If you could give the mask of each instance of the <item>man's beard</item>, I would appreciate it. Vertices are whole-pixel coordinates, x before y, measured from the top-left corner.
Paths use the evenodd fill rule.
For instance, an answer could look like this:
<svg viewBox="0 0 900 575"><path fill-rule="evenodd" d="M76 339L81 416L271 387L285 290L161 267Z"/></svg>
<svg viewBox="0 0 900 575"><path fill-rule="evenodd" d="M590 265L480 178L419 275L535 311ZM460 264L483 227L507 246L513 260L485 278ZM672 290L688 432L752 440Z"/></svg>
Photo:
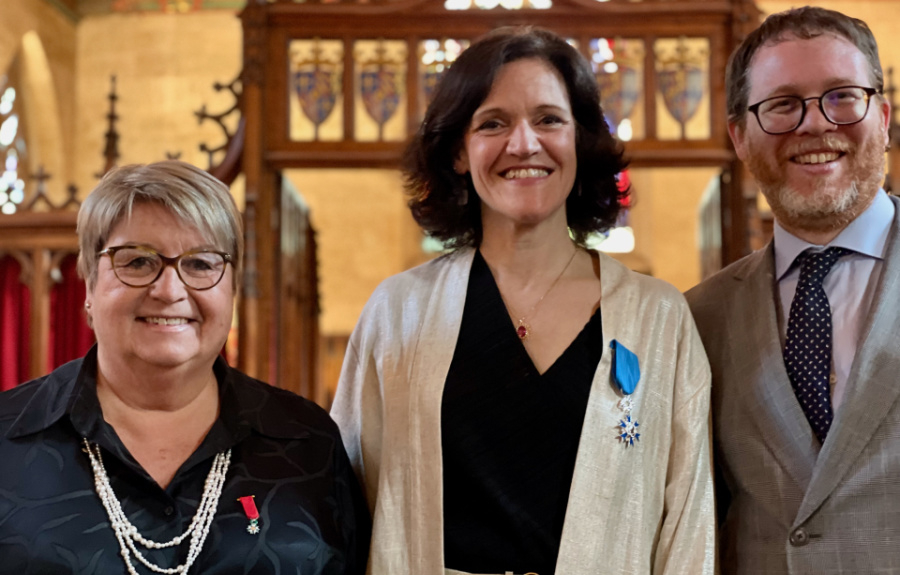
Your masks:
<svg viewBox="0 0 900 575"><path fill-rule="evenodd" d="M883 129L858 146L843 142L835 146L836 141L825 147L843 149L846 155L842 159L851 163L846 177L834 182L824 177L821 183L814 184L816 189L802 193L788 183L787 172L778 166L774 167L758 154L753 155L748 163L748 167L756 179L776 218L787 227L812 231L827 231L844 228L868 206L884 179L884 164ZM784 157L795 157L799 153L792 152ZM806 149L816 149L808 145ZM822 140L815 143L821 146Z"/></svg>

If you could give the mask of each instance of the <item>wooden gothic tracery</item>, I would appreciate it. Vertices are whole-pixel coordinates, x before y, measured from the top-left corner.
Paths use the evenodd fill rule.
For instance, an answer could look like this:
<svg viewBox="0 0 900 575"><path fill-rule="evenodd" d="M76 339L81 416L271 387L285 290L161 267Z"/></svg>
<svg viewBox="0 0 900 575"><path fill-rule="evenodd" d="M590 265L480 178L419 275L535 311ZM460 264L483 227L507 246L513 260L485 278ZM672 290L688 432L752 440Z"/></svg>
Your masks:
<svg viewBox="0 0 900 575"><path fill-rule="evenodd" d="M405 141L416 129L440 75L472 40L499 26L534 25L550 29L565 37L593 63L610 126L624 142L634 167L703 166L721 169L723 187L711 221L721 232L717 266L737 259L748 250L742 187L743 173L729 142L725 118L724 74L728 55L745 34L758 25L760 11L748 0L251 0L241 14L244 32L243 115L245 124L242 163L246 178L247 280L241 305L240 366L253 375L277 382L288 359L296 355L280 314L286 303L284 262L279 249L279 230L287 217L281 171L293 168L396 168ZM314 374L304 374L302 387L312 385Z"/></svg>

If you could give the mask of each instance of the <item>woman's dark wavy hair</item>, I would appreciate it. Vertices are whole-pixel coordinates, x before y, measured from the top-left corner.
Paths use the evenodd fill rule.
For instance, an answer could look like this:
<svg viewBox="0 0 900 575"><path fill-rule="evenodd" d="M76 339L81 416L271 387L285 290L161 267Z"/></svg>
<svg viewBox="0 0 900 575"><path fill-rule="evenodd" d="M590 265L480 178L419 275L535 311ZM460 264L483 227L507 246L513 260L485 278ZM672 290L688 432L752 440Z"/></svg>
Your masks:
<svg viewBox="0 0 900 575"><path fill-rule="evenodd" d="M577 243L583 244L588 233L606 230L613 226L628 192L618 190L616 177L627 165L621 147L612 136L602 114L597 84L589 63L567 42L548 30L519 27L510 27L494 30L465 50L445 74L438 87L420 128L405 150L402 167L412 216L427 234L440 240L448 247L478 246L482 240L481 207L469 174L461 175L454 172L454 163L463 146L464 136L475 112L488 96L497 73L505 64L523 59L535 58L548 62L557 70L565 82L576 126L577 175L566 202L568 225Z"/></svg>

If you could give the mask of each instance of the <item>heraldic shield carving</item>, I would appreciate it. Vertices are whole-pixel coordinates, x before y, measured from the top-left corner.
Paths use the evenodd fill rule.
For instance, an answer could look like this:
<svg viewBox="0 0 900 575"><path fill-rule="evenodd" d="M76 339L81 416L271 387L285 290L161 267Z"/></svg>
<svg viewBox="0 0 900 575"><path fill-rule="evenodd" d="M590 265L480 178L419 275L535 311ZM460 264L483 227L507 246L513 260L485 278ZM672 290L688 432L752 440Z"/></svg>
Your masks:
<svg viewBox="0 0 900 575"><path fill-rule="evenodd" d="M388 121L396 112L400 99L400 82L402 74L401 71L384 68L361 72L361 93L367 113L377 124L382 125Z"/></svg>
<svg viewBox="0 0 900 575"><path fill-rule="evenodd" d="M366 113L378 125L378 140L384 140L384 125L394 116L401 102L405 78L405 62L401 59L392 59L388 57L387 50L380 40L375 50L375 57L369 60L362 61L359 74L360 92Z"/></svg>
<svg viewBox="0 0 900 575"><path fill-rule="evenodd" d="M333 71L320 69L305 71L299 71L295 73L295 89L305 116L317 127L326 120L333 110L337 97L339 80Z"/></svg>
<svg viewBox="0 0 900 575"><path fill-rule="evenodd" d="M703 50L692 53L685 38L680 38L672 56L667 56L657 51L657 65L656 76L658 86L667 110L680 125L682 139L686 139L686 124L693 118L706 94L707 76L706 61L709 55Z"/></svg>
<svg viewBox="0 0 900 575"><path fill-rule="evenodd" d="M643 58L643 44L642 40L608 39L601 38L591 41L592 63L600 91L601 103L605 117L615 133L623 121L630 118L642 94Z"/></svg>
<svg viewBox="0 0 900 575"><path fill-rule="evenodd" d="M301 54L294 54L292 60L292 84L303 114L314 126L314 140L319 140L319 127L330 117L341 94L341 69L339 61L326 58L318 40L313 42L310 57L305 57Z"/></svg>

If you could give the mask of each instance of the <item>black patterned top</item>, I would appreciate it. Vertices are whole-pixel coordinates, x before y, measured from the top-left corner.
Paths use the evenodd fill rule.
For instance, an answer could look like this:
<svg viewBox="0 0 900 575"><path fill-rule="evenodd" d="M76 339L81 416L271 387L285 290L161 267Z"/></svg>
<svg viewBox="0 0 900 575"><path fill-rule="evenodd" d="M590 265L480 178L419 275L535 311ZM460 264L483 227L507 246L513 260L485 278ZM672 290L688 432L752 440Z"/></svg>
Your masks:
<svg viewBox="0 0 900 575"><path fill-rule="evenodd" d="M164 491L130 455L112 428L103 419L96 392L96 346L82 359L68 363L47 376L0 394L0 574L97 574L126 573L118 542L96 491L88 454L83 452L82 437L100 446L109 480L127 516L145 537L165 542L185 531L196 512L215 454L232 448L231 463L208 538L190 572L208 575L299 573L306 575L364 574L370 534L370 519L364 498L352 471L337 428L325 411L301 397L250 378L218 359L214 367L220 390L220 415L199 448L185 462ZM144 552L148 559L163 567L173 567L186 561L187 539L179 548ZM260 514L258 535L248 533L249 520L237 498L253 495ZM151 573L132 558L139 574Z"/></svg>
<svg viewBox="0 0 900 575"><path fill-rule="evenodd" d="M443 455L445 564L448 568L475 573L534 572L542 575L554 573L578 445L592 381L602 353L602 323L599 308L567 349L543 375L538 372L517 335L488 266L479 252L473 262L459 336L444 390L441 421Z"/></svg>

